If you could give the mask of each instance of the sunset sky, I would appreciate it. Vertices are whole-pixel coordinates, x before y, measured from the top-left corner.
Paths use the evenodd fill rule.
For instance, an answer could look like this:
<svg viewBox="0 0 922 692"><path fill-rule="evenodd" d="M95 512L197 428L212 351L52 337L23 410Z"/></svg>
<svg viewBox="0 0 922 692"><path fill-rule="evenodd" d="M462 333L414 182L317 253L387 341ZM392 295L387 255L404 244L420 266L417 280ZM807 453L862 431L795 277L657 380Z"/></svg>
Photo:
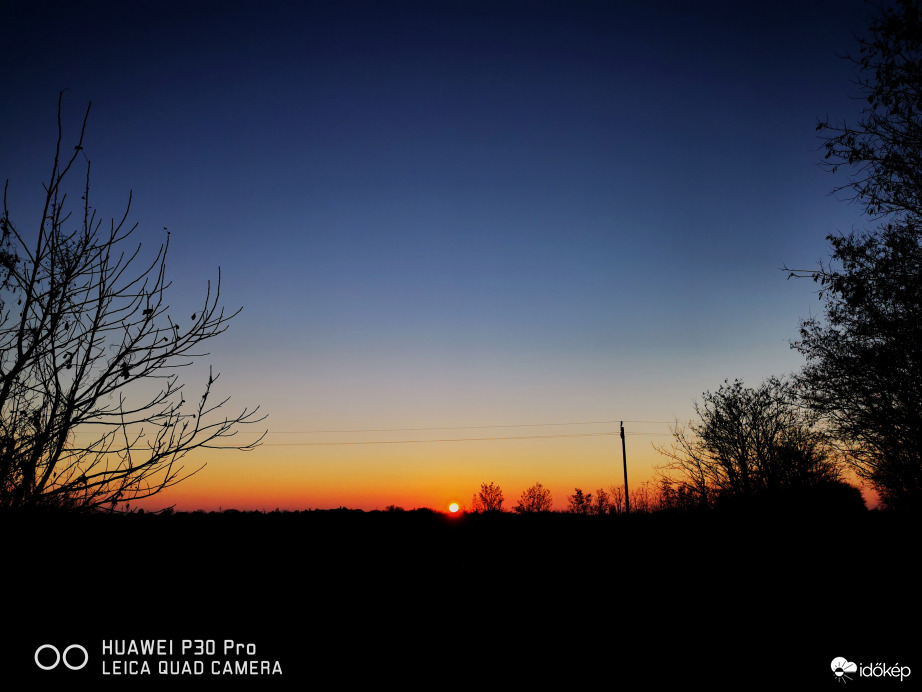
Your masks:
<svg viewBox="0 0 922 692"><path fill-rule="evenodd" d="M177 315L195 312L220 265L224 306L244 309L187 379L189 392L202 391L209 362L221 373L217 393L231 396L228 412L258 405L268 414L266 443L254 452L201 452L187 458L189 469L208 464L196 477L144 504L148 507L266 509L423 507L467 503L482 481L500 484L509 507L536 480L548 487L561 509L575 486L590 491L622 482L618 421L625 420L631 485L651 479L673 420L688 420L701 393L737 376L750 384L799 369L803 359L789 347L801 319L821 309L811 282L787 280L781 265L809 269L828 256L827 235L865 224L859 208L827 194L839 180L820 169L816 118L853 119L858 110L851 65L837 56L852 48L871 8L859 0L780 2L178 2L54 2L0 1L0 180L8 178L11 219L24 229L36 228L55 143L57 94L65 87L65 143L76 139L86 102L94 102L84 145L93 164L92 197L103 218L122 215L129 189L145 252L170 237L171 302Z"/></svg>

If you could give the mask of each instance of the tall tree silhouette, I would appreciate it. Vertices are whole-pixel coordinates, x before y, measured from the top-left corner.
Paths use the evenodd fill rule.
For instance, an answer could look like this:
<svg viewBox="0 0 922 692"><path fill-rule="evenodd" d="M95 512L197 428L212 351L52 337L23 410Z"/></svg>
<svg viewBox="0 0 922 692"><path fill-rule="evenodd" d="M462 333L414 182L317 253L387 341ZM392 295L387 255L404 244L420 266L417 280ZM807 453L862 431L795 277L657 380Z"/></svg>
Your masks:
<svg viewBox="0 0 922 692"><path fill-rule="evenodd" d="M870 38L860 41L858 58L851 58L859 71L858 84L866 105L861 118L855 125L822 123L817 126L825 138L826 162L833 172L845 166L850 178L835 190L849 190L870 216L882 218L878 229L830 237L832 262L815 270L793 270L790 276L811 278L819 285L819 298L824 301L824 318L803 320L799 338L792 345L808 360L800 378L805 401L822 416L859 473L874 484L886 504L892 508L922 507L922 14L918 0L902 0L895 7L883 8L870 25Z"/></svg>
<svg viewBox="0 0 922 692"><path fill-rule="evenodd" d="M858 55L846 54L846 59L853 63L858 73L856 83L865 106L857 123L832 123L828 119L818 122L817 128L824 140L824 165L834 173L844 166L849 174L848 181L837 186L836 192L850 192L854 200L865 208L870 215L908 214L918 218L922 217L922 13L919 0L900 0L893 7L879 7L879 15L869 22L869 37L858 41Z"/></svg>
<svg viewBox="0 0 922 692"><path fill-rule="evenodd" d="M58 143L34 232L27 232L12 219L5 184L2 220L2 311L0 315L0 508L54 507L74 509L116 508L125 502L153 495L195 473L184 470L183 458L199 447L252 449L260 440L241 444L229 440L241 425L261 420L249 409L233 417L219 414L228 400L212 400L216 376L211 370L200 394L187 403L177 370L208 354L198 351L203 343L223 333L233 315L220 308L220 271L215 286L209 282L202 304L191 317L168 314L166 262L170 234L153 259L142 264L141 246L128 245L137 226L126 223L131 201L120 219L104 227L90 201L90 164L83 148L89 106L76 145L68 155L62 145L62 99L58 102ZM87 164L76 219L67 206L67 185L79 162Z"/></svg>

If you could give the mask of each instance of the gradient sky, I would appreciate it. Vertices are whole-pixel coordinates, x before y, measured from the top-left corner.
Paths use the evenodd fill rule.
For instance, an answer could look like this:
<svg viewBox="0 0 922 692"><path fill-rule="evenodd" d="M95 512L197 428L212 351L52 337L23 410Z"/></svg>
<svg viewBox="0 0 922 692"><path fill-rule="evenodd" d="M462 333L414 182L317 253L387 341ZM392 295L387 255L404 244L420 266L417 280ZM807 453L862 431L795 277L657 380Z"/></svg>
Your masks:
<svg viewBox="0 0 922 692"><path fill-rule="evenodd" d="M41 185L51 166L58 92L65 87L65 136L76 137L86 102L94 101L85 146L93 165L93 200L104 217L121 215L130 189L139 240L154 249L171 230L169 269L176 312L193 311L221 266L225 306L244 310L209 351L232 411L257 404L269 415L267 443L256 451L190 455L190 467L209 462L198 476L146 504L184 509L431 506L467 501L483 481L502 485L509 505L536 480L550 488L559 507L576 485L588 491L621 482L621 441L615 436L324 446L310 443L539 436L618 431L616 424L454 429L463 427L626 420L631 484L649 480L661 458L651 445L668 443L669 421L688 419L700 394L738 376L753 386L769 375L794 372L803 361L789 346L801 318L821 310L811 282L787 281L781 265L810 268L829 254L825 236L866 223L858 208L828 195L837 179L818 167L817 117L853 118L857 110L850 64L836 56L853 47L871 8L857 0L809 2L47 2L3 0L0 4L0 179L9 178L12 219L24 228L36 226ZM388 432L318 433L310 431L445 428ZM200 391L203 373L192 371L187 386Z"/></svg>

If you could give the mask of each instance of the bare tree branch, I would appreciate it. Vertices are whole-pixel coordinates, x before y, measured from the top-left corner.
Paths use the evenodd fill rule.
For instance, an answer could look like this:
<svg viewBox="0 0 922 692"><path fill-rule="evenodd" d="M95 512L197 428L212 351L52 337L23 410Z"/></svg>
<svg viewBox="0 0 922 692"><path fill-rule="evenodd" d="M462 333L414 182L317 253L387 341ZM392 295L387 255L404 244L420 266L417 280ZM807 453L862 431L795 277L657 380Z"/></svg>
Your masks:
<svg viewBox="0 0 922 692"><path fill-rule="evenodd" d="M5 185L0 251L0 508L52 506L77 509L116 508L126 502L152 496L198 472L184 468L184 457L198 448L251 450L262 441L262 437L248 443L232 441L241 426L262 421L257 408L221 418L228 399L208 402L218 376L211 369L201 397L189 404L177 371L208 355L199 346L223 333L239 310L227 315L220 304L221 270L215 284L208 283L203 302L186 327L172 317L165 295L171 284L165 277L170 234L149 263L141 264L141 245L125 247L138 226L128 224L131 195L121 218L104 229L90 203L89 160L81 197L82 217L74 231L64 183L79 154L84 156L83 141L89 109L84 117L78 142L69 158L63 155L62 99L58 103L58 137L52 169L46 185L42 217L32 241L11 221Z"/></svg>

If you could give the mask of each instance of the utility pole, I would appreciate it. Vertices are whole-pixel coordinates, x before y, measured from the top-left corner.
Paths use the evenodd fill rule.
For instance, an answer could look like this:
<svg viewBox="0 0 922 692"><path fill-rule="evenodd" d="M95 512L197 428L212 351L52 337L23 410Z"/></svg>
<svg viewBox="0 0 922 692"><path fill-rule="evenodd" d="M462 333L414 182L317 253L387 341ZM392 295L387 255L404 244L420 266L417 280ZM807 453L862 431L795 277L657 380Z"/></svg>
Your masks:
<svg viewBox="0 0 922 692"><path fill-rule="evenodd" d="M623 424L621 420L620 429L620 433L622 444L623 459L624 479L625 499L626 513L630 515L630 505L628 483L627 469L626 456L625 435Z"/></svg>

